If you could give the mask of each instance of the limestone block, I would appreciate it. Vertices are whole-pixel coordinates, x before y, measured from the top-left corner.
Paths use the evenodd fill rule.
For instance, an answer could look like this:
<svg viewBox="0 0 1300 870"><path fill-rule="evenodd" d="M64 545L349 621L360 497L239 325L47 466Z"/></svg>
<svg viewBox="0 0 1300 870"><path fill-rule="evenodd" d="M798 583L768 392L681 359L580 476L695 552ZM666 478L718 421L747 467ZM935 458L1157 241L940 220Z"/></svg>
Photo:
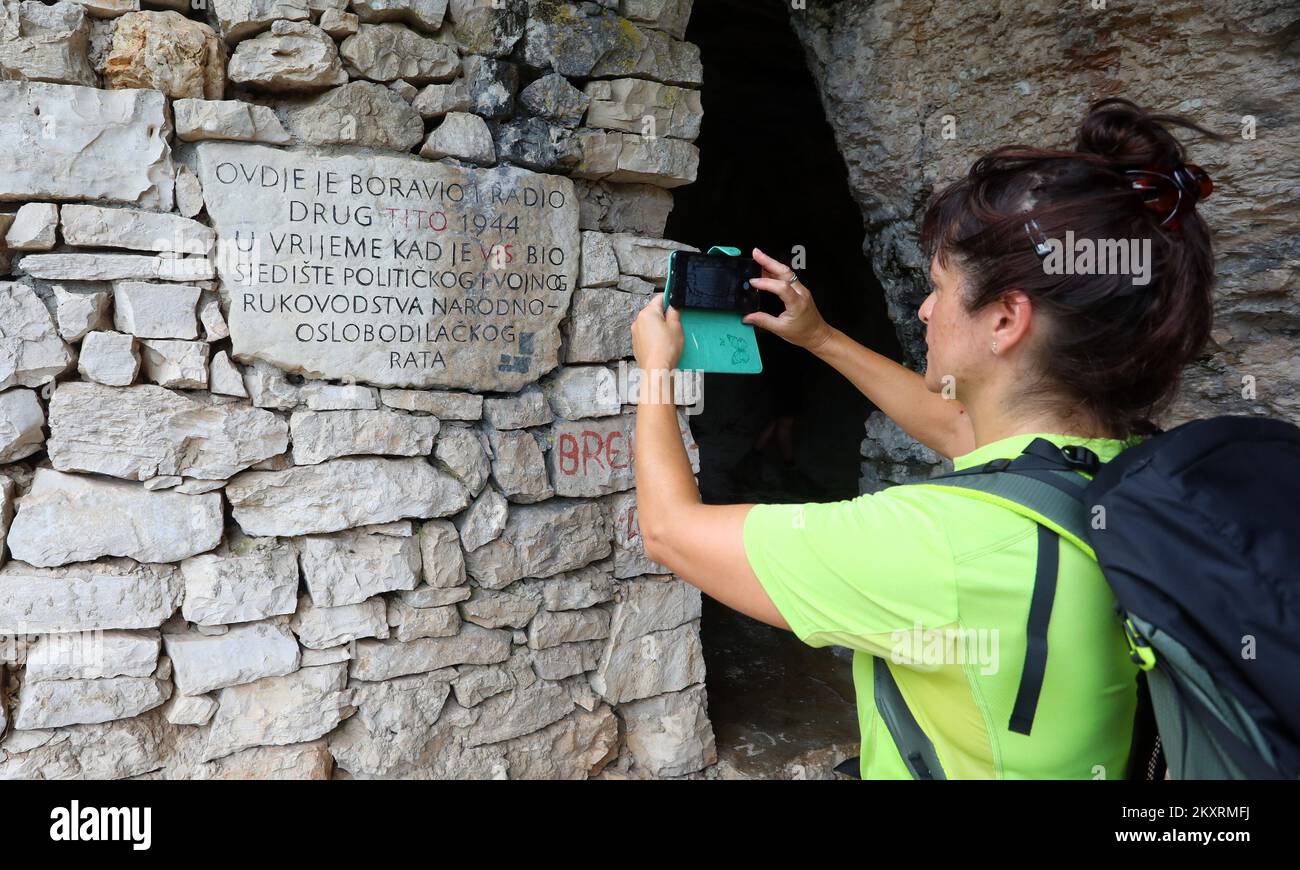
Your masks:
<svg viewBox="0 0 1300 870"><path fill-rule="evenodd" d="M35 387L49 382L68 368L72 361L72 352L59 336L54 321L45 305L29 285L17 283L0 282L0 391L16 385Z"/></svg>
<svg viewBox="0 0 1300 870"><path fill-rule="evenodd" d="M631 324L646 303L644 297L607 288L577 289L573 295L562 361L567 363L604 362L630 357L632 353L631 338Z"/></svg>
<svg viewBox="0 0 1300 870"><path fill-rule="evenodd" d="M277 20L304 21L310 17L309 0L210 0L212 16L216 21L224 39L232 44L266 30Z"/></svg>
<svg viewBox="0 0 1300 870"><path fill-rule="evenodd" d="M431 520L420 525L419 540L423 581L426 586L437 588L455 587L465 583L466 577L463 553L455 526L449 520ZM406 599L415 606L434 606L421 604L416 600Z"/></svg>
<svg viewBox="0 0 1300 870"><path fill-rule="evenodd" d="M202 190L197 177L188 166L177 166L174 189L177 209L184 217L192 218L199 214L203 207Z"/></svg>
<svg viewBox="0 0 1300 870"><path fill-rule="evenodd" d="M67 204L62 210L61 218L63 239L67 244L86 247L112 247L148 251L207 255L212 251L215 235L211 228L187 218L132 209Z"/></svg>
<svg viewBox="0 0 1300 870"><path fill-rule="evenodd" d="M561 368L546 380L542 385L551 409L556 416L566 420L574 420L615 415L619 413L622 405L616 376L612 370L603 366L567 366Z"/></svg>
<svg viewBox="0 0 1300 870"><path fill-rule="evenodd" d="M497 431L489 430L488 435L492 451L492 478L497 487L508 500L522 504L530 504L552 497L554 491L548 479L545 459L535 437L529 432L522 430Z"/></svg>
<svg viewBox="0 0 1300 870"><path fill-rule="evenodd" d="M537 117L528 117L499 123L496 130L496 148L499 159L542 172L567 174L580 164L583 154L579 141L572 130Z"/></svg>
<svg viewBox="0 0 1300 870"><path fill-rule="evenodd" d="M473 99L466 79L459 78L449 83L441 84L429 84L419 91L412 105L425 120L436 120L450 113L469 112L473 107Z"/></svg>
<svg viewBox="0 0 1300 870"><path fill-rule="evenodd" d="M315 650L325 650L363 638L386 639L390 636L385 599L377 595L360 602L335 606L318 606L309 595L302 595L299 600L297 609L289 624L303 646Z"/></svg>
<svg viewBox="0 0 1300 870"><path fill-rule="evenodd" d="M333 458L363 454L402 456L425 456L432 452L439 425L437 418L416 416L399 411L371 410L300 411L291 414L290 425L294 463L298 466L313 465Z"/></svg>
<svg viewBox="0 0 1300 870"><path fill-rule="evenodd" d="M414 589L421 580L421 563L420 540L415 537L398 537L381 534L370 534L361 528L325 535L309 535L299 540L300 563L304 581L314 603L321 607L335 607L348 604L356 604L386 591Z"/></svg>
<svg viewBox="0 0 1300 870"><path fill-rule="evenodd" d="M429 133L420 150L421 156L434 160L449 157L484 166L490 166L496 162L496 151L491 132L483 119L477 115L458 112L451 112L446 114L441 124Z"/></svg>
<svg viewBox="0 0 1300 870"><path fill-rule="evenodd" d="M35 392L31 390L18 388L0 393L0 463L13 462L31 455L42 449L45 439L43 428L45 421L44 410Z"/></svg>
<svg viewBox="0 0 1300 870"><path fill-rule="evenodd" d="M679 39L683 39L692 9L694 0L618 0L617 7L618 13L642 28L661 30Z"/></svg>
<svg viewBox="0 0 1300 870"><path fill-rule="evenodd" d="M679 139L643 136L632 133L583 129L577 137L583 157L573 171L574 178L599 179L617 182L642 182L666 188L674 188L694 181L698 170L699 150L694 144Z"/></svg>
<svg viewBox="0 0 1300 870"><path fill-rule="evenodd" d="M212 261L201 257L148 256L132 254L92 253L51 253L28 255L20 261L21 270L34 277L50 280L109 281L115 280L204 281L214 278ZM64 206L65 211L72 206Z"/></svg>
<svg viewBox="0 0 1300 870"><path fill-rule="evenodd" d="M353 0L351 7L353 11L360 20L369 23L402 22L427 32L435 32L440 29L447 6L447 0Z"/></svg>
<svg viewBox="0 0 1300 870"><path fill-rule="evenodd" d="M400 78L417 85L437 81L448 81L456 77L461 65L455 45L444 37L428 38L400 24L392 23L370 24L362 23L356 34L345 38L339 49L341 55L363 78L386 83Z"/></svg>
<svg viewBox="0 0 1300 870"><path fill-rule="evenodd" d="M402 643L421 638L447 637L457 634L462 625L460 613L455 605L425 608L416 608L395 597L388 602L387 621L392 630L392 637Z"/></svg>
<svg viewBox="0 0 1300 870"><path fill-rule="evenodd" d="M272 109L239 100L216 100L180 99L173 104L177 137L184 141L219 140L262 142L273 144L286 144L291 138Z"/></svg>
<svg viewBox="0 0 1300 870"><path fill-rule="evenodd" d="M537 583L540 588L543 606L549 611L582 610L613 599L615 590L611 560L606 560L551 577Z"/></svg>
<svg viewBox="0 0 1300 870"><path fill-rule="evenodd" d="M580 225L583 229L607 232L630 232L643 235L662 236L665 230L667 218L673 207L673 194L669 191L650 184L624 184L578 179L575 183L575 192L579 199Z"/></svg>
<svg viewBox="0 0 1300 870"><path fill-rule="evenodd" d="M369 639L358 641L350 672L353 679L367 681L387 680L410 674L422 673L463 664L488 664L503 661L509 656L511 637L509 632L487 629L467 623L457 634L445 637L421 638L404 643L393 640L383 641Z"/></svg>
<svg viewBox="0 0 1300 870"><path fill-rule="evenodd" d="M197 306L201 289L196 286L159 284L140 282L117 282L114 286L114 326L117 331L131 334L139 338L193 339L198 337Z"/></svg>
<svg viewBox="0 0 1300 870"><path fill-rule="evenodd" d="M579 282L581 287L600 287L617 285L620 275L620 263L608 234L592 231L583 231L582 236L582 262Z"/></svg>
<svg viewBox="0 0 1300 870"><path fill-rule="evenodd" d="M8 634L156 628L172 615L181 602L183 591L182 576L174 566L158 564L141 564L129 559L108 559L98 562L81 562L60 568L39 568L12 560L0 568L0 632Z"/></svg>
<svg viewBox="0 0 1300 870"><path fill-rule="evenodd" d="M521 92L520 99L524 107L530 112L547 120L572 128L580 123L590 101L590 97L574 86L562 75L550 73L535 80Z"/></svg>
<svg viewBox="0 0 1300 870"><path fill-rule="evenodd" d="M44 634L27 651L25 679L29 681L52 680L91 680L123 676L146 677L154 674L158 664L161 642L157 631L109 631Z"/></svg>
<svg viewBox="0 0 1300 870"><path fill-rule="evenodd" d="M162 704L168 698L171 688L166 682L149 677L133 677L123 676L100 679L72 679L48 681L25 681L19 692L13 723L15 730L57 728L70 725L93 724L133 717Z"/></svg>
<svg viewBox="0 0 1300 870"><path fill-rule="evenodd" d="M684 691L669 693L620 705L619 711L624 723L628 748L637 764L655 777L683 776L703 769L718 760L712 726L708 718L706 693L703 686L694 686Z"/></svg>
<svg viewBox="0 0 1300 870"><path fill-rule="evenodd" d="M498 57L509 56L523 34L529 11L527 0L502 0L498 2L486 2L482 0L457 1L450 6L449 15L455 23L453 30L457 41L464 53Z"/></svg>
<svg viewBox="0 0 1300 870"><path fill-rule="evenodd" d="M232 82L255 88L277 91L312 90L340 85L347 82L337 46L329 35L319 28L305 21L275 20L269 31L239 43L231 57L228 73Z"/></svg>
<svg viewBox="0 0 1300 870"><path fill-rule="evenodd" d="M110 386L128 386L134 382L141 366L141 360L134 336L110 331L95 331L86 335L82 342L78 363L78 372L91 381Z"/></svg>
<svg viewBox="0 0 1300 870"><path fill-rule="evenodd" d="M528 626L528 647L534 650L546 649L562 644L601 639L609 637L611 616L608 609L598 607L582 610L556 611L541 611Z"/></svg>
<svg viewBox="0 0 1300 870"><path fill-rule="evenodd" d="M587 501L555 500L541 504L512 507L505 529L499 538L465 555L467 572L482 587L499 590L524 577L546 577L585 566L610 554L610 519L602 505Z"/></svg>
<svg viewBox="0 0 1300 870"><path fill-rule="evenodd" d="M687 623L676 628L630 638L613 631L600 664L590 675L592 688L610 703L617 704L683 689L691 685L703 682L705 674L704 662L697 623Z"/></svg>
<svg viewBox="0 0 1300 870"><path fill-rule="evenodd" d="M269 676L258 680L221 689L216 696L218 707L208 731L204 759L218 758L245 747L295 744L316 739L330 732L355 710L351 705L351 690L347 688L347 665L340 663L301 669L286 675Z"/></svg>
<svg viewBox="0 0 1300 870"><path fill-rule="evenodd" d="M0 6L0 78L81 85L96 87L99 81L89 58L89 47L91 23L82 7L74 3L64 2L48 5L38 2L20 2L5 0Z"/></svg>
<svg viewBox="0 0 1300 870"><path fill-rule="evenodd" d="M255 621L274 616L294 613L298 597L299 574L297 552L291 543L274 538L250 538L235 529L216 550L185 559L179 565L185 585L182 613L187 621L202 625L217 625Z"/></svg>
<svg viewBox="0 0 1300 870"><path fill-rule="evenodd" d="M427 413L437 417L441 420L474 421L481 418L484 400L482 396L469 393L435 390L380 389L380 400L383 404L396 409Z"/></svg>
<svg viewBox="0 0 1300 870"><path fill-rule="evenodd" d="M539 596L521 588L522 584L516 584L509 589L502 590L476 589L472 597L458 606L466 621L488 628L525 628L538 613L541 605Z"/></svg>
<svg viewBox="0 0 1300 870"><path fill-rule="evenodd" d="M378 407L377 389L362 385L337 385L315 382L304 384L300 392L300 399L311 411L357 410L375 411Z"/></svg>
<svg viewBox="0 0 1300 870"><path fill-rule="evenodd" d="M151 90L110 90L24 81L0 81L0 104L6 107L5 123L0 126L0 200L110 200L152 209L168 209L172 206L174 173L170 154L165 95Z"/></svg>
<svg viewBox="0 0 1300 870"><path fill-rule="evenodd" d="M641 79L613 79L588 82L584 92L590 101L585 121L586 126L627 132L645 136L671 137L691 141L698 137L703 116L699 91L667 85Z"/></svg>
<svg viewBox="0 0 1300 870"><path fill-rule="evenodd" d="M405 517L428 518L455 514L469 505L470 495L459 482L422 459L344 458L304 467L294 467L279 471L248 471L234 477L225 489L236 521L248 534L287 536L330 532L364 525L387 522Z"/></svg>
<svg viewBox="0 0 1300 870"><path fill-rule="evenodd" d="M143 372L146 379L161 386L182 389L206 389L208 385L208 361L210 346L206 342L163 339L141 339L140 346Z"/></svg>
<svg viewBox="0 0 1300 870"><path fill-rule="evenodd" d="M71 342L79 341L92 331L108 327L111 296L107 291L95 290L87 292L71 291L56 283L53 288L56 304L56 317L59 335L66 341Z"/></svg>
<svg viewBox="0 0 1300 870"><path fill-rule="evenodd" d="M434 453L435 462L449 472L461 482L471 494L476 494L482 490L489 476L491 469L486 440L480 433L464 426L452 425L441 430Z"/></svg>
<svg viewBox="0 0 1300 870"><path fill-rule="evenodd" d="M242 374L239 370L230 360L227 351L223 350L213 356L209 369L209 390L215 394L244 398L248 398L248 393L243 381Z"/></svg>
<svg viewBox="0 0 1300 870"><path fill-rule="evenodd" d="M8 546L13 557L34 566L51 567L77 561L89 561L105 555L124 556L147 562L172 562L214 548L222 536L222 502L220 494L189 495L170 492L151 492L136 484L39 468L28 494L18 500L17 513L9 531Z"/></svg>
<svg viewBox="0 0 1300 870"><path fill-rule="evenodd" d="M698 46L674 39L662 31L641 28L624 18L611 14L590 17L574 5L557 5L551 14L529 16L523 42L523 59L529 65L539 69L549 69L566 77L593 78L632 76L679 84L699 84L703 78Z"/></svg>
<svg viewBox="0 0 1300 870"><path fill-rule="evenodd" d="M667 239L644 237L626 233L615 233L608 237L613 247L621 275L630 275L642 278L661 288L666 284L671 251L680 250L698 252L697 248Z"/></svg>
<svg viewBox="0 0 1300 870"><path fill-rule="evenodd" d="M160 91L169 97L219 100L223 97L226 73L225 51L215 31L206 24L188 18L176 11L134 11L121 16L116 23L104 70L106 88L115 89L145 88Z"/></svg>
<svg viewBox="0 0 1300 870"><path fill-rule="evenodd" d="M553 416L547 403L545 394L536 386L530 386L512 395L489 397L484 400L482 419L491 427L500 430L520 429L544 425L552 421Z"/></svg>
<svg viewBox="0 0 1300 870"><path fill-rule="evenodd" d="M300 104L286 104L285 112L289 129L297 139L309 144L352 144L405 151L420 143L424 135L424 126L418 113L405 100L389 89L369 81L353 81Z"/></svg>
<svg viewBox="0 0 1300 870"><path fill-rule="evenodd" d="M10 251L49 251L56 243L56 233L59 211L57 205L49 203L27 203L20 207L4 237L4 244Z"/></svg>
<svg viewBox="0 0 1300 870"><path fill-rule="evenodd" d="M336 40L340 40L357 32L360 20L356 14L326 8L322 13L318 24L324 31Z"/></svg>
<svg viewBox="0 0 1300 870"><path fill-rule="evenodd" d="M162 634L165 652L172 662L174 683L179 694L200 695L216 689L255 681L268 676L285 675L299 668L299 647L288 627L269 621L261 621L233 625L225 633L213 635L190 631Z"/></svg>
<svg viewBox="0 0 1300 870"><path fill-rule="evenodd" d="M508 501L494 488L489 486L485 488L470 506L456 521L462 544L466 550L474 550L496 539L505 528L509 512Z"/></svg>

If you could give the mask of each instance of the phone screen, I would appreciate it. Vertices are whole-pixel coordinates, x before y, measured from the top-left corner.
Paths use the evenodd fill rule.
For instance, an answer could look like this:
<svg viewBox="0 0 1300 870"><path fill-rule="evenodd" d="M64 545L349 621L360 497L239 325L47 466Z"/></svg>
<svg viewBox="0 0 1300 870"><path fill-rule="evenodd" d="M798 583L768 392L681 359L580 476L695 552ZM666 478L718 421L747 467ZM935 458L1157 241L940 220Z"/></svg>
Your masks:
<svg viewBox="0 0 1300 870"><path fill-rule="evenodd" d="M748 280L762 275L760 266L749 258L678 251L672 255L672 292L670 302L674 307L732 311L749 313L758 309L757 291L749 285Z"/></svg>

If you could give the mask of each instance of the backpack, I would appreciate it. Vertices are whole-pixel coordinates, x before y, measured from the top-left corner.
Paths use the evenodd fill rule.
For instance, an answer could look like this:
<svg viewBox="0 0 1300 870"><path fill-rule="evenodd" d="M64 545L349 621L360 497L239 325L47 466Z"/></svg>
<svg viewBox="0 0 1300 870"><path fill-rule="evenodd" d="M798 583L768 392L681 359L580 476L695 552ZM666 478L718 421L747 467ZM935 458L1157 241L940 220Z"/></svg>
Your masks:
<svg viewBox="0 0 1300 870"><path fill-rule="evenodd" d="M1046 667L1047 633L1056 581L1058 536L1066 538L1096 560L1116 597L1116 610L1138 671L1138 713L1127 776L1138 779L1158 778L1162 753L1171 779L1300 778L1300 428L1276 419L1225 416L1186 423L1125 450L1108 464L1082 445L1060 447L1038 437L1018 456L931 478L922 483L975 492L1039 522L1038 556L1028 622L1028 649L1009 729L1028 735ZM943 778L932 744L917 725L887 667L877 659L875 696L882 717L914 778Z"/></svg>

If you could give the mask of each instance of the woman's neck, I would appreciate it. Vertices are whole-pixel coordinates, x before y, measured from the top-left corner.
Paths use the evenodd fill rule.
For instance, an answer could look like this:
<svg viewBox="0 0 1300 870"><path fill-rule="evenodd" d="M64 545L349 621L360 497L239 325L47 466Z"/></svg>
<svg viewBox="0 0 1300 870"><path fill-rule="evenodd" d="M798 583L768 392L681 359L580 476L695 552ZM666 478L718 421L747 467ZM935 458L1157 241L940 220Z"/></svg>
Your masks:
<svg viewBox="0 0 1300 870"><path fill-rule="evenodd" d="M1020 434L1045 433L1076 436L1082 439L1114 438L1114 433L1082 413L1066 414L1051 411L1010 413L998 409L982 408L977 403L974 407L966 405L974 432L977 447Z"/></svg>

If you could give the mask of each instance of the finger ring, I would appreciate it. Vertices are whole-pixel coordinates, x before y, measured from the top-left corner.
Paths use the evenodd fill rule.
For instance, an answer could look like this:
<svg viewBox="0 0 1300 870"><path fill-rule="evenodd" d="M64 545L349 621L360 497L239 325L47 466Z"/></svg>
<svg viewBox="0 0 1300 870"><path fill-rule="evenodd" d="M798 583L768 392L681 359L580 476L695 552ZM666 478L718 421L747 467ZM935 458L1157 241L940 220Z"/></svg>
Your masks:
<svg viewBox="0 0 1300 870"><path fill-rule="evenodd" d="M792 270L791 275L785 280L788 284L792 285L800 281L798 274Z"/></svg>

